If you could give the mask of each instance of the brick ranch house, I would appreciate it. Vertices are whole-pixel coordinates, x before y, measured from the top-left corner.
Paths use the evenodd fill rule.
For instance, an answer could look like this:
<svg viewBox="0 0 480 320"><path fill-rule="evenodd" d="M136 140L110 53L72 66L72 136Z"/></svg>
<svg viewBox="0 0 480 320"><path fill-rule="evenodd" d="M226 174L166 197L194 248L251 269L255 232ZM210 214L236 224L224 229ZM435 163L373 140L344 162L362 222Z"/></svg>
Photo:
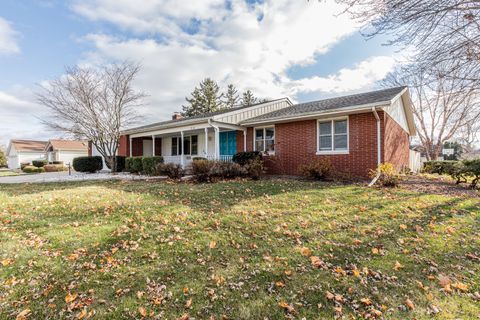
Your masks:
<svg viewBox="0 0 480 320"><path fill-rule="evenodd" d="M366 177L370 169L375 169L381 162L391 162L398 170L409 165L410 137L416 134L408 87L398 87L387 89L298 104L294 104L287 98L191 117L183 118L178 114L174 114L172 120L155 123L126 130L122 133L119 149L119 155L130 156L163 156L165 162L172 162L187 166L195 156L228 161L237 152L258 150L266 155L270 173L293 175L299 175L301 166L317 159L330 158L335 170L359 177Z"/></svg>

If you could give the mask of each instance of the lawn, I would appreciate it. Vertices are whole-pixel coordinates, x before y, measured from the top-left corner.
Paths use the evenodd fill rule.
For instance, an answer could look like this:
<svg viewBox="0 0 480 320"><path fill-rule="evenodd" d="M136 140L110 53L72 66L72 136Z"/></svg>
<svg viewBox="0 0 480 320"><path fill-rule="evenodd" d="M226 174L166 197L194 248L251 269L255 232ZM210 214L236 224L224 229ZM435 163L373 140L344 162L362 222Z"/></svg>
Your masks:
<svg viewBox="0 0 480 320"><path fill-rule="evenodd" d="M163 182L87 182L16 185L0 185L0 319L148 319L294 319L369 318L402 319L478 319L480 311L480 201L478 197L436 195L398 189L372 189L358 185L338 185L290 180L266 180L194 185Z"/></svg>
<svg viewBox="0 0 480 320"><path fill-rule="evenodd" d="M20 175L20 173L12 171L0 170L0 177L16 176Z"/></svg>

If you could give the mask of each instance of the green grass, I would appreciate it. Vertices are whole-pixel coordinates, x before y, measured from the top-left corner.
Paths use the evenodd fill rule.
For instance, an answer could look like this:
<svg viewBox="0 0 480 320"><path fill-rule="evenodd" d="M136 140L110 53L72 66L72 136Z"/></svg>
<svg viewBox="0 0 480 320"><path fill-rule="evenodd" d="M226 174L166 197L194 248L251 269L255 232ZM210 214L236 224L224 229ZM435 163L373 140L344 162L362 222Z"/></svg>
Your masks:
<svg viewBox="0 0 480 320"><path fill-rule="evenodd" d="M20 173L12 171L0 171L0 177L15 176L21 175L23 173Z"/></svg>
<svg viewBox="0 0 480 320"><path fill-rule="evenodd" d="M195 185L145 182L87 182L19 185L0 185L0 319L14 318L25 309L29 319L72 319L91 316L96 319L166 318L175 319L187 314L195 319L221 319L223 315L231 319L280 319L284 318L329 319L341 313L348 319L366 317L378 310L385 319L432 319L431 310L437 309L437 319L478 319L480 304L474 296L480 289L480 263L474 259L480 254L480 199L421 194L401 189L389 190L288 180L267 180ZM447 276L453 284L447 293L437 279L441 276ZM322 261L319 268L312 265L304 246ZM415 306L411 311L404 304L408 298ZM328 298L328 292L336 296L337 302ZM459 284L468 286L465 291L459 290ZM371 306L360 301L369 298ZM395 270L396 261L402 265Z"/></svg>

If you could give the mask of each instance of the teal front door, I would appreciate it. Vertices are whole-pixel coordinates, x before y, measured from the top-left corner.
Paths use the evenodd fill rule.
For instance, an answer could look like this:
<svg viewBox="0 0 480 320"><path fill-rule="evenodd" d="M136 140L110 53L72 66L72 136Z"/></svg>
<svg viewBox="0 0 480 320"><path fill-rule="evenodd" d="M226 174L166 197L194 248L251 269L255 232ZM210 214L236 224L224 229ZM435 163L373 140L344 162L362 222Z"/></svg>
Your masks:
<svg viewBox="0 0 480 320"><path fill-rule="evenodd" d="M234 155L236 152L236 131L226 131L224 132L220 132L220 155Z"/></svg>

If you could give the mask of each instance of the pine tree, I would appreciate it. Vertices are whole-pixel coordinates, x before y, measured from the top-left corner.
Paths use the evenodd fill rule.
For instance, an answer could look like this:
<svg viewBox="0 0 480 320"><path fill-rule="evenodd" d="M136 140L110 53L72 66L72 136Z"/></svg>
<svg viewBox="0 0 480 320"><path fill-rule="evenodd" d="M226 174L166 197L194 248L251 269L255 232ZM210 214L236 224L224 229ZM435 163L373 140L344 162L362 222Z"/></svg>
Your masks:
<svg viewBox="0 0 480 320"><path fill-rule="evenodd" d="M248 106L256 103L259 100L252 94L254 93L250 90L248 90L243 93L242 104L244 106Z"/></svg>
<svg viewBox="0 0 480 320"><path fill-rule="evenodd" d="M193 116L197 115L216 111L220 110L224 107L223 105L222 98L223 94L220 93L220 89L217 83L213 79L207 78L200 83L199 88L195 87L194 91L191 93L191 97L185 100L190 104L186 106L182 106L183 111L182 114L187 117Z"/></svg>
<svg viewBox="0 0 480 320"><path fill-rule="evenodd" d="M233 84L229 84L227 88L227 91L225 95L225 101L224 103L226 108L231 108L235 106L240 103L240 98L238 94L238 91Z"/></svg>

